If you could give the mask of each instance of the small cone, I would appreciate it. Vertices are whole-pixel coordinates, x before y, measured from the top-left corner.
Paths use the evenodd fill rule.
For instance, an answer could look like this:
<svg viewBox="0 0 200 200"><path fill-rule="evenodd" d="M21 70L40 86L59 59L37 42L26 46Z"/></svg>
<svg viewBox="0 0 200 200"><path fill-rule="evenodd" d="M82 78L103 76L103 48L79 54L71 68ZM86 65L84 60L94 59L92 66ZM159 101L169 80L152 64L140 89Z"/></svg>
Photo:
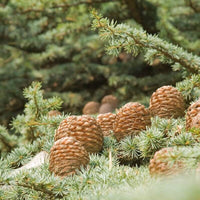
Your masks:
<svg viewBox="0 0 200 200"><path fill-rule="evenodd" d="M114 111L115 107L116 109L118 105L118 100L115 96L111 95L108 95L104 96L105 97L101 100L101 104L107 104L107 103L111 105Z"/></svg>
<svg viewBox="0 0 200 200"><path fill-rule="evenodd" d="M105 103L101 105L99 109L99 114L103 114L111 112L115 111L114 110L111 104L107 103Z"/></svg>
<svg viewBox="0 0 200 200"><path fill-rule="evenodd" d="M56 141L60 139L67 136L71 136L81 142L81 143L89 153L95 153L99 152L102 148L103 144L103 136L102 131L95 118L92 117L88 115L84 115L80 116L69 116L61 122L58 128L54 137L55 142Z"/></svg>
<svg viewBox="0 0 200 200"><path fill-rule="evenodd" d="M84 112L82 113L86 115L89 114L87 115L94 114L98 113L100 105L98 102L91 101L87 103L84 107L82 112Z"/></svg>
<svg viewBox="0 0 200 200"><path fill-rule="evenodd" d="M196 101L195 103L191 104L187 111L186 116L186 129L188 130L192 128L200 128L200 100Z"/></svg>
<svg viewBox="0 0 200 200"><path fill-rule="evenodd" d="M151 124L150 114L148 110L144 106L139 103L135 102L131 102L129 103L128 103L121 108L119 110L116 115L116 117L114 125L114 133L117 140L119 141L125 137L129 135L134 135L138 134L141 130L145 130L146 128L146 126L150 126Z"/></svg>
<svg viewBox="0 0 200 200"><path fill-rule="evenodd" d="M81 168L81 166L86 166L89 162L89 157L88 153L78 140L76 140L72 137L64 137L55 142L50 151L50 153L49 170L58 176L63 177L76 173L76 170Z"/></svg>
<svg viewBox="0 0 200 200"><path fill-rule="evenodd" d="M104 136L109 136L113 130L113 126L115 119L116 115L112 113L106 113L104 114L99 114L97 117L97 122L100 126L102 130Z"/></svg>
<svg viewBox="0 0 200 200"><path fill-rule="evenodd" d="M182 161L175 161L172 166L169 163L169 159L171 155L172 151L173 153L173 148L163 148L155 153L153 159L150 160L150 164L149 167L150 173L152 176L163 175L168 175L175 174L181 171L181 170L183 166L181 162Z"/></svg>
<svg viewBox="0 0 200 200"><path fill-rule="evenodd" d="M162 87L157 89L156 92L153 93L150 100L150 107L149 107L151 115L154 116L158 116L162 118L169 118L173 117L175 118L184 116L185 106L184 99L181 93L175 88L171 86L164 86Z"/></svg>

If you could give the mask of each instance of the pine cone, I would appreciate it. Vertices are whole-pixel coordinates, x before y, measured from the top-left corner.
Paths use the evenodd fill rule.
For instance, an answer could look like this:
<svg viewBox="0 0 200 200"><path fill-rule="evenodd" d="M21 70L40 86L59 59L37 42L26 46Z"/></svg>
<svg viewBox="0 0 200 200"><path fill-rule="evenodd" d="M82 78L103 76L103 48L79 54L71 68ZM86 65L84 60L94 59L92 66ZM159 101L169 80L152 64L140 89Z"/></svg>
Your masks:
<svg viewBox="0 0 200 200"><path fill-rule="evenodd" d="M106 97L105 95L101 101L101 103L102 105L107 103L111 105L113 110L116 108L117 108L118 104L118 101L116 97L112 95L106 95Z"/></svg>
<svg viewBox="0 0 200 200"><path fill-rule="evenodd" d="M196 101L195 103L191 104L187 111L186 116L186 129L188 130L194 127L196 128L200 128L200 100Z"/></svg>
<svg viewBox="0 0 200 200"><path fill-rule="evenodd" d="M51 117L61 115L61 112L60 112L56 110L52 110L48 112L48 116Z"/></svg>
<svg viewBox="0 0 200 200"><path fill-rule="evenodd" d="M82 112L84 113L82 114L94 114L98 113L100 105L98 102L91 101L87 103L84 107Z"/></svg>
<svg viewBox="0 0 200 200"><path fill-rule="evenodd" d="M109 136L111 132L112 130L113 132L113 126L115 119L116 115L112 113L106 113L104 114L99 114L97 117L97 122L100 126L102 130L104 136Z"/></svg>
<svg viewBox="0 0 200 200"><path fill-rule="evenodd" d="M134 135L138 134L141 130L145 130L146 128L146 126L150 126L151 124L150 114L148 110L144 106L139 103L135 102L131 102L129 103L128 103L121 108L119 110L117 114L116 113L116 117L114 125L114 133L117 140L119 141L128 135Z"/></svg>
<svg viewBox="0 0 200 200"><path fill-rule="evenodd" d="M179 172L180 172L183 167L183 165L181 161L175 161L171 166L169 163L169 159L171 155L172 151L173 153L173 148L163 148L155 153L153 159L150 160L149 170L151 175L168 175L175 174Z"/></svg>
<svg viewBox="0 0 200 200"><path fill-rule="evenodd" d="M99 109L99 114L105 114L106 113L113 112L114 109L113 108L111 104L107 103L103 104L102 104Z"/></svg>
<svg viewBox="0 0 200 200"><path fill-rule="evenodd" d="M184 116L185 106L184 99L181 93L175 88L171 86L164 86L162 87L157 89L156 92L153 93L150 100L150 107L149 107L151 115L154 116L158 116L162 118L169 118L173 117L175 118L179 117Z"/></svg>
<svg viewBox="0 0 200 200"><path fill-rule="evenodd" d="M79 170L81 166L86 166L89 162L89 157L88 153L78 140L72 137L65 137L56 141L52 147L50 151L50 153L49 170L58 176L63 177L70 175L75 173L78 168Z"/></svg>
<svg viewBox="0 0 200 200"><path fill-rule="evenodd" d="M81 142L81 143L89 153L94 153L98 152L102 149L103 141L103 136L102 131L95 118L92 117L88 115L84 115L80 116L69 116L61 122L58 128L54 137L55 142L56 141L60 139L67 136L71 136Z"/></svg>

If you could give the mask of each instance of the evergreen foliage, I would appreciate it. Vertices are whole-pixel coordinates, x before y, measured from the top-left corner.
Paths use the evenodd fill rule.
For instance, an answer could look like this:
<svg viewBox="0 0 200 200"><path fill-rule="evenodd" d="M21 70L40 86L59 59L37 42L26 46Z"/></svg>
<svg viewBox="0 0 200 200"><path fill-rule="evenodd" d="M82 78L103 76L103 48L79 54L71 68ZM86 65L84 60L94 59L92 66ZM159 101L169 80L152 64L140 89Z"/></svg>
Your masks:
<svg viewBox="0 0 200 200"><path fill-rule="evenodd" d="M99 100L107 93L113 92L117 94L121 102L139 100L147 106L149 99L148 95L160 85L172 83L181 91L188 105L199 98L199 74L200 68L199 45L199 2L195 0L166 1L160 0L132 1L128 0L120 1L98 0L90 1L86 0L54 1L45 0L41 1L9 0L2 0L0 4L0 53L0 93L2 98L0 102L0 113L8 113L0 116L3 124L8 125L9 111L16 114L24 107L23 114L19 114L13 119L9 129L0 125L0 154L1 158L0 173L0 199L126 199L196 199L200 198L199 179L200 174L196 170L200 162L199 128L194 128L186 131L184 118L172 119L164 119L157 117L151 118L151 126L139 133L134 137L127 137L118 143L113 134L104 138L103 150L99 153L90 155L90 162L87 168L81 168L76 175L61 179L49 171L49 163L45 161L38 166L29 169L24 167L41 151L49 153L54 141L54 134L61 121L69 115L78 113L84 102L88 100ZM177 160L184 165L184 175L171 177L151 177L148 167L149 163L155 152L165 147L169 147L174 149L165 160L172 166ZM68 114L53 116L48 115L48 111L60 109L67 110ZM98 40L98 34L91 30L91 20L89 11L91 5L96 8L92 10L93 23L92 27L99 30L100 38L104 40ZM24 90L23 95L26 99L26 103L22 96L21 89L28 85L32 80L36 81ZM116 56L116 58L105 54L104 45L107 44L107 53ZM143 71L148 68L153 69L151 73ZM44 86L43 92L41 83L36 80L42 81ZM154 67L144 64L143 59L149 64ZM163 63L156 66L155 61ZM147 26L153 20L152 27ZM170 67L176 72L164 68Z"/></svg>
<svg viewBox="0 0 200 200"><path fill-rule="evenodd" d="M199 1L195 0L189 0L183 1L185 0L173 1L169 0L167 4L164 0L154 0L154 4L158 6L158 16L160 20L157 24L157 25L160 31L159 35L166 40L178 45L182 47L190 52L192 52L197 55L200 55L199 47L200 43L199 36L199 20L198 20L200 16L200 6Z"/></svg>
<svg viewBox="0 0 200 200"><path fill-rule="evenodd" d="M1 149L0 153L2 157L5 151L6 153L11 151L13 148L17 146L17 139L18 139L15 135L11 135L9 134L7 129L5 127L1 126L0 127L0 147L1 145L0 149Z"/></svg>
<svg viewBox="0 0 200 200"><path fill-rule="evenodd" d="M132 53L135 57L141 52L145 52L145 58L151 65L155 58L159 58L161 62L168 63L172 65L175 69L179 69L179 70L183 68L188 71L193 73L198 74L200 66L200 59L199 57L185 51L182 48L169 43L161 39L156 36L146 33L145 31L132 28L130 26L123 24L117 24L113 20L111 21L99 15L94 9L92 13L94 17L93 28L98 28L100 32L99 33L103 40L108 40L107 53L114 55L118 55L122 49L128 53Z"/></svg>
<svg viewBox="0 0 200 200"><path fill-rule="evenodd" d="M117 190L111 191L111 194L107 195L105 198L109 200L115 199L118 200L123 199L130 200L134 199L139 200L145 199L154 200L161 200L159 199L168 200L175 200L179 199L181 200L198 199L200 195L200 192L198 187L199 183L199 181L195 179L195 177L194 176L190 177L185 176L187 177L179 177L178 180L165 180L159 181L155 183L152 185L148 185L144 188L145 187L139 187L134 190L128 190L128 192L118 192Z"/></svg>
<svg viewBox="0 0 200 200"><path fill-rule="evenodd" d="M157 33L156 28L157 17L156 8L151 2L143 1L99 0L91 1L77 0L63 1L65 0L54 1L44 0L46 1L2 0L0 4L0 77L0 122L7 126L11 118L22 111L25 102L23 98L22 89L29 86L32 81L39 81L43 82L46 97L59 96L64 100L63 111L67 112L80 113L85 103L92 100L99 101L106 95L112 93L118 96L120 102L132 100L140 100L145 102L145 96L149 94L158 87L164 84L175 84L180 78L179 73L168 74L170 67L159 65L158 69L144 64L142 55L134 59L129 55L122 53L117 58L105 54L104 46L104 42L98 39L98 34L91 30L90 6L94 7L98 10L105 16L116 19L121 22L126 22L139 28L142 27L151 32ZM153 83L152 80L151 76L154 76ZM151 28L148 24L152 24Z"/></svg>
<svg viewBox="0 0 200 200"><path fill-rule="evenodd" d="M47 99L43 99L42 91L39 89L41 89L41 85L42 84L33 82L31 86L28 88L24 90L24 96L29 100L27 104L25 104L24 115L18 115L15 120L13 120L12 124L14 129L16 133L20 133L22 136L24 140L29 140L27 141L32 142L39 137L40 137L48 133L46 133L42 131L37 129L37 126L41 124L44 125L49 125L49 123L44 123L42 118L43 116L47 116L48 112L55 109L59 109L62 103L61 99L56 97L54 97Z"/></svg>
<svg viewBox="0 0 200 200"><path fill-rule="evenodd" d="M82 169L75 175L61 179L51 174L48 168L49 164L45 162L41 166L30 169L25 169L15 173L15 170L29 162L38 152L43 151L49 152L53 144L54 133L60 122L66 115L49 117L47 114L51 107L56 108L60 108L61 102L59 98L44 99L41 89L41 84L35 81L30 87L24 90L24 96L28 99L24 113L24 115L19 115L12 123L15 130L15 135L3 134L9 148L13 143L13 138L17 137L17 146L12 146L12 150L9 154L7 147L1 146L1 152L4 152L1 162L0 173L1 171L0 190L1 199L99 199L110 198L115 190L123 192L142 187L144 188L161 181L163 185L162 180L151 177L148 170L148 162L155 152L163 147L175 147L173 153L170 153L169 162L172 163L177 160L181 160L186 166L187 173L192 173L200 161L200 147L198 141L199 135L192 132L186 132L184 127L185 123L183 119L163 119L156 117L152 119L152 126L135 137L127 137L118 144L114 136L105 137L104 142L103 151L98 155L90 155L90 163L86 169ZM139 190L134 195L139 195ZM188 190L184 191L187 195ZM6 131L3 127L2 130Z"/></svg>
<svg viewBox="0 0 200 200"><path fill-rule="evenodd" d="M155 59L159 59L160 62L170 64L174 71L180 71L184 79L186 79L181 82L177 83L177 87L183 94L186 100L193 100L197 98L199 94L199 79L200 61L200 57L189 52L184 49L183 48L162 39L155 35L150 34L143 30L134 28L128 25L123 24L117 24L116 21L105 18L95 10L93 10L92 15L94 19L93 22L93 28L99 30L99 34L101 39L107 41L108 43L106 47L107 53L115 56L119 55L121 51L126 51L124 52L131 53L134 57L141 53L144 53L145 61L152 65ZM166 6L161 6L164 11ZM196 12L194 17L196 20Z"/></svg>

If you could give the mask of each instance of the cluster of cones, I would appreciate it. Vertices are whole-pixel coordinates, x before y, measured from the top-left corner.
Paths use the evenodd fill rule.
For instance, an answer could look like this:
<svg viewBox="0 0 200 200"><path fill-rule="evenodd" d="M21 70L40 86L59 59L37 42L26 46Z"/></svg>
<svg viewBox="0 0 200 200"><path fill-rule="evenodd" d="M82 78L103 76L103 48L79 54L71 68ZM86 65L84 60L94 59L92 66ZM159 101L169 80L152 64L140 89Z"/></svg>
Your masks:
<svg viewBox="0 0 200 200"><path fill-rule="evenodd" d="M97 153L102 150L103 142L103 135L100 127L97 123L96 119L88 115L83 115L81 116L69 116L61 122L55 134L54 139L55 142L50 152L50 163L49 167L50 171L54 172L55 175L62 177L73 174L79 169L83 166L84 168L89 162L89 153Z"/></svg>
<svg viewBox="0 0 200 200"><path fill-rule="evenodd" d="M95 114L88 111L91 103L83 108L85 115L77 116L69 116L61 122L54 136L55 143L51 149L50 156L50 171L59 176L62 177L76 173L76 170L81 168L81 166L86 166L89 162L89 154L93 153L97 153L101 151L103 147L103 137L112 134L116 137L117 141L119 141L129 135L133 136L139 134L141 130L144 130L151 125L151 116L157 116L165 118L174 118L183 117L185 114L185 106L184 99L180 92L175 88L171 86L163 86L154 92L150 100L150 104L149 108L145 108L145 106L136 102L130 102L121 107L116 113L108 112L102 114L98 114L96 118L88 114ZM170 169L174 168L174 170L181 167L181 163L174 163L174 167L167 164L166 158L173 150L173 148L165 148L156 153L150 163L150 174L165 174L169 173ZM199 123L198 117L200 113L200 101L190 106L186 115L186 126L189 130L192 126L198 127ZM102 100L101 105L108 103L107 97ZM116 98L111 98L115 101L114 105L117 106ZM110 106L113 102L109 100ZM101 109L96 109L96 111Z"/></svg>
<svg viewBox="0 0 200 200"><path fill-rule="evenodd" d="M169 159L175 157L174 152L174 148L172 147L166 147L156 152L153 157L150 161L149 169L151 175L170 175L180 173L184 170L184 166L183 162L179 160L175 160L173 163L169 164ZM164 110L159 112L163 114L160 115L160 117L165 117L169 118L170 117L167 113L173 112L175 113L171 117L180 117L185 115L186 121L186 130L188 131L193 128L200 128L200 100L198 100L190 105L186 112L186 116L185 113L185 107L183 99L180 95L182 94L180 93L179 92L179 97L177 93L178 98L174 99L174 98L170 100L174 101L174 106L176 106L177 110L174 109L170 106L168 106L169 101L165 101L166 106L166 114L165 114ZM197 169L198 174L200 170L200 164L198 168ZM162 98L162 94L160 94L160 99L165 97L164 95ZM156 91L161 91L164 87L161 88ZM154 96L159 95L155 93L151 96ZM151 103L152 105L153 101L151 98ZM182 101L179 100L182 99Z"/></svg>
<svg viewBox="0 0 200 200"><path fill-rule="evenodd" d="M101 103L93 101L91 101L86 104L85 105L82 111L84 115L102 114L112 112L117 108L118 104L118 100L115 96L111 95L107 95L102 98Z"/></svg>

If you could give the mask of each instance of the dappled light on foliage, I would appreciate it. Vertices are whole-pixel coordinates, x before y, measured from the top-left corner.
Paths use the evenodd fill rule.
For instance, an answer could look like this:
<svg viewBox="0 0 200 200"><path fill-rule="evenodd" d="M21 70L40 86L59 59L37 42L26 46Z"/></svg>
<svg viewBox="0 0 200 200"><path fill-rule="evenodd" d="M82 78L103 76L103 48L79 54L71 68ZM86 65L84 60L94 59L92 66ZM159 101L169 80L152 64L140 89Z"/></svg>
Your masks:
<svg viewBox="0 0 200 200"><path fill-rule="evenodd" d="M79 199L90 200L94 199L105 200L114 199L185 200L200 199L200 117L199 101L200 93L200 6L199 0L181 0L177 1L151 0L140 1L136 0L40 0L1 0L0 5L0 142L0 199L4 200L13 199L45 199L49 200L60 199L72 200Z"/></svg>

